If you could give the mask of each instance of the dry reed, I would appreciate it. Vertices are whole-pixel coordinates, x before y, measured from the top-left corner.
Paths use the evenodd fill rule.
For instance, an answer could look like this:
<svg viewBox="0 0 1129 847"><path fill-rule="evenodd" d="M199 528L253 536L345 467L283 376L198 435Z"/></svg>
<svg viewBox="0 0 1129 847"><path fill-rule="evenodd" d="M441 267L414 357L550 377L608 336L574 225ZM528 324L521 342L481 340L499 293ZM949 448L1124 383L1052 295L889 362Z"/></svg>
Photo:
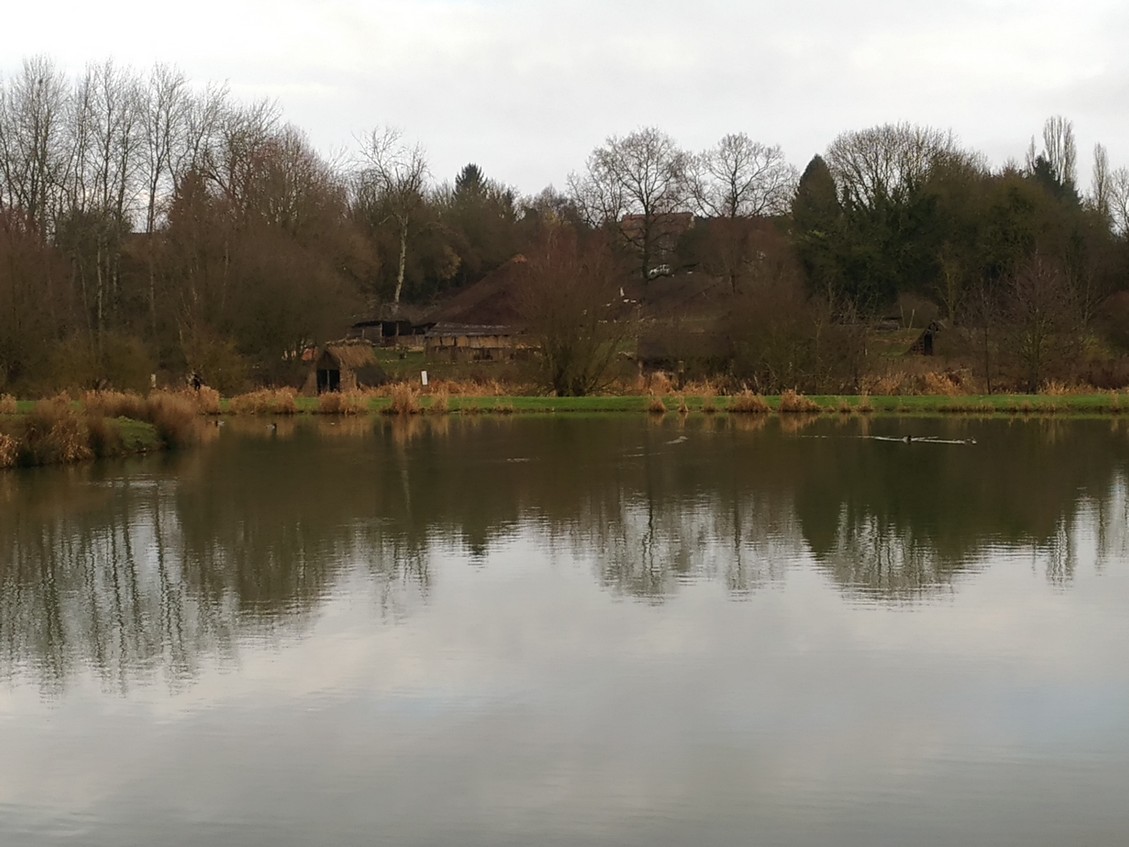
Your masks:
<svg viewBox="0 0 1129 847"><path fill-rule="evenodd" d="M23 462L27 464L45 464L77 462L93 458L94 453L90 445L89 430L85 417L74 408L66 394L37 402L27 420L21 451Z"/></svg>
<svg viewBox="0 0 1129 847"><path fill-rule="evenodd" d="M0 432L0 468L7 468L14 467L17 463L19 455L19 443L14 437Z"/></svg>
<svg viewBox="0 0 1129 847"><path fill-rule="evenodd" d="M445 389L441 389L433 393L431 401L427 409L428 413L440 415L448 413L450 408L449 395Z"/></svg>
<svg viewBox="0 0 1129 847"><path fill-rule="evenodd" d="M368 411L369 403L367 396L359 391L351 391L347 392L329 392L321 394L318 398L318 413L328 415L356 415L363 414Z"/></svg>
<svg viewBox="0 0 1129 847"><path fill-rule="evenodd" d="M236 396L231 400L230 407L231 411L236 414L267 415L265 414L284 415L297 413L296 394L294 390L289 388L281 389L264 389Z"/></svg>
<svg viewBox="0 0 1129 847"><path fill-rule="evenodd" d="M772 410L768 403L761 395L745 390L733 397L728 408L728 412L742 414L764 414Z"/></svg>
<svg viewBox="0 0 1129 847"><path fill-rule="evenodd" d="M201 414L208 415L218 415L222 413L221 400L221 395L217 390L209 386L202 386L198 389L191 390L184 393L191 398Z"/></svg>
<svg viewBox="0 0 1129 847"><path fill-rule="evenodd" d="M421 413L421 407L419 397L413 386L407 383L399 383L394 385L390 393L391 404L383 411L387 414L400 415L413 415Z"/></svg>
<svg viewBox="0 0 1129 847"><path fill-rule="evenodd" d="M663 401L662 397L653 394L648 401L647 411L652 414L661 415L667 413L667 408Z"/></svg>
<svg viewBox="0 0 1129 847"><path fill-rule="evenodd" d="M781 396L779 410L782 413L790 414L801 413L818 413L823 410L818 404L793 389L787 389Z"/></svg>
<svg viewBox="0 0 1129 847"><path fill-rule="evenodd" d="M18 411L18 405L15 397L9 394L4 394L0 396L0 415L15 415Z"/></svg>
<svg viewBox="0 0 1129 847"><path fill-rule="evenodd" d="M146 419L156 428L158 435L167 446L173 447L185 445L195 440L199 411L197 406L186 392L152 392L146 400Z"/></svg>

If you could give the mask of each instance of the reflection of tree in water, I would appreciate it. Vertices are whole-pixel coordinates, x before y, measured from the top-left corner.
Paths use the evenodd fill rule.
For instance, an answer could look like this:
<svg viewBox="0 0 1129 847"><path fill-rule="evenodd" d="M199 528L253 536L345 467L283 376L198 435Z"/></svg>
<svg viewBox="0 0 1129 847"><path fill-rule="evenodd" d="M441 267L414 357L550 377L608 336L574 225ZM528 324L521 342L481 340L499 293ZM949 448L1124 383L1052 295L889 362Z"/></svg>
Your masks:
<svg viewBox="0 0 1129 847"><path fill-rule="evenodd" d="M1126 445L1074 421L1074 437L1038 423L978 422L976 447L907 444L854 437L849 422L813 422L798 434L783 433L775 419L747 428L741 420L669 417L663 421L494 418L298 423L276 430L254 421L243 434L231 431L205 448L142 462L0 474L0 674L28 668L49 688L88 666L111 688L147 675L179 684L198 673L203 662L234 658L241 640L300 637L329 598L343 591L367 591L382 619L401 622L430 597L435 557L459 550L488 563L490 550L517 537L593 565L600 584L614 592L660 602L689 581L713 580L738 598L778 581L794 563L813 559L843 591L904 602L945 588L963 571L978 568L992 550L1027 551L1049 580L1066 585L1088 549L1096 545L1099 562L1127 558ZM968 422L919 423L938 436L967 436ZM874 435L896 434L898 423L879 419L866 424Z"/></svg>
<svg viewBox="0 0 1129 847"><path fill-rule="evenodd" d="M357 450L355 439L342 450L297 451L281 465L269 441L240 440L237 447L223 443L168 460L154 459L132 467L110 464L7 475L0 491L0 674L30 673L49 691L83 668L91 668L108 687L124 688L129 681L158 675L174 688L197 675L203 661L232 660L239 639L269 641L301 635L344 570L361 568L378 609L389 620L402 620L414 605L425 600L431 579L426 545L414 544L374 520L372 503L356 498L314 495L347 473Z"/></svg>

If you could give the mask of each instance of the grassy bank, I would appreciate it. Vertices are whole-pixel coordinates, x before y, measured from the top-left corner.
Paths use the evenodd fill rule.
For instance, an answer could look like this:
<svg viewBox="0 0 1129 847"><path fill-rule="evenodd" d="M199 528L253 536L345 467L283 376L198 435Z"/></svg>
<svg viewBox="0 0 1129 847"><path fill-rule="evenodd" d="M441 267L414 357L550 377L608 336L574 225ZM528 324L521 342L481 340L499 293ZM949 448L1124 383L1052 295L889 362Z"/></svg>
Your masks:
<svg viewBox="0 0 1129 847"><path fill-rule="evenodd" d="M470 414L630 413L795 413L901 415L1118 415L1129 411L1129 394L1106 392L1052 395L890 395L886 396L830 395L803 396L792 393L781 396L695 394L674 392L661 395L601 395L581 397L556 397L500 393L452 395L443 390L429 391L403 385L382 392L300 397L291 392L260 392L219 402L215 411L228 414L413 414L417 413Z"/></svg>
<svg viewBox="0 0 1129 847"><path fill-rule="evenodd" d="M449 393L449 385L424 390L404 383L373 392L300 397L292 390L264 390L224 400L214 392L154 392L146 397L118 392L89 392L78 401L65 396L35 402L0 396L0 468L84 461L94 458L135 454L192 443L199 434L202 415L230 414L239 415L320 414L326 415L415 414L501 415L522 414L726 414L750 416L776 414L795 418L819 415L929 416L958 414L980 416L1114 416L1129 412L1129 394L1112 392L1024 395L968 395L805 396L790 392L780 396L718 395L711 392L558 397L505 394L495 385L487 388L493 393ZM484 386L468 385L456 390L481 390Z"/></svg>
<svg viewBox="0 0 1129 847"><path fill-rule="evenodd" d="M157 392L146 398L111 393L87 394L80 403L64 395L35 402L17 402L9 397L0 398L0 468L83 462L98 458L126 456L182 445L192 441L199 424L197 407L176 395Z"/></svg>

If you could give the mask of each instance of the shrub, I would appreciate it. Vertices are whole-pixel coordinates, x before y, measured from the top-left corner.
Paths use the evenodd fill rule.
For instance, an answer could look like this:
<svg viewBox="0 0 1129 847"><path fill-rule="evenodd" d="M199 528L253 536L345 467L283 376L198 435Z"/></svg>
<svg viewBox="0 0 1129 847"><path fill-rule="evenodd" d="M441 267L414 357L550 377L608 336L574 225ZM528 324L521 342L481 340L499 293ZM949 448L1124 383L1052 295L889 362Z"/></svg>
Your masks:
<svg viewBox="0 0 1129 847"><path fill-rule="evenodd" d="M443 388L433 394L431 403L428 408L428 413L439 414L447 414L449 411L449 399L447 391Z"/></svg>
<svg viewBox="0 0 1129 847"><path fill-rule="evenodd" d="M135 420L147 420L147 404L145 399L138 394L133 392L107 391L85 391L82 396L82 404L85 411L90 415L98 415L112 418L123 417L131 418Z"/></svg>
<svg viewBox="0 0 1129 847"><path fill-rule="evenodd" d="M12 395L6 394L0 396L0 414L5 415L12 415L16 414L18 410L17 401Z"/></svg>
<svg viewBox="0 0 1129 847"><path fill-rule="evenodd" d="M236 414L264 415L269 414L281 415L297 413L296 392L290 387L280 389L264 389L239 395L231 399L230 410Z"/></svg>
<svg viewBox="0 0 1129 847"><path fill-rule="evenodd" d="M821 407L816 403L793 389L789 389L782 394L779 411L782 413L818 413L822 411Z"/></svg>
<svg viewBox="0 0 1129 847"><path fill-rule="evenodd" d="M407 383L398 383L391 390L391 403L384 413L402 415L417 414L421 413L421 408L418 395L412 386Z"/></svg>
<svg viewBox="0 0 1129 847"><path fill-rule="evenodd" d="M22 448L21 460L27 464L45 464L82 461L92 458L94 454L90 446L89 428L84 417L75 410L66 394L38 402L28 418Z"/></svg>
<svg viewBox="0 0 1129 847"><path fill-rule="evenodd" d="M163 442L170 447L180 446L190 443L195 439L197 419L199 412L195 403L184 393L162 392L153 392L146 400L146 419L153 424Z"/></svg>
<svg viewBox="0 0 1129 847"><path fill-rule="evenodd" d="M205 385L198 389L186 390L186 395L190 398L201 414L210 415L217 415L222 413L221 398L220 392L214 388Z"/></svg>
<svg viewBox="0 0 1129 847"><path fill-rule="evenodd" d="M922 378L923 384L923 393L928 395L945 396L959 396L962 392L961 386L949 373L938 373L930 371L923 374Z"/></svg>
<svg viewBox="0 0 1129 847"><path fill-rule="evenodd" d="M362 392L356 391L348 392L329 392L321 394L318 399L318 413L328 415L354 415L366 413L368 406L368 399Z"/></svg>
<svg viewBox="0 0 1129 847"><path fill-rule="evenodd" d="M0 432L0 468L10 468L16 465L19 455L19 443L14 437Z"/></svg>
<svg viewBox="0 0 1129 847"><path fill-rule="evenodd" d="M763 414L767 413L771 410L769 405L765 399L760 395L746 390L733 397L729 407L730 413L751 414Z"/></svg>
<svg viewBox="0 0 1129 847"><path fill-rule="evenodd" d="M119 431L110 420L99 414L92 414L88 412L86 416L86 424L88 432L88 443L94 455L98 457L103 457L120 454L123 447L122 439Z"/></svg>

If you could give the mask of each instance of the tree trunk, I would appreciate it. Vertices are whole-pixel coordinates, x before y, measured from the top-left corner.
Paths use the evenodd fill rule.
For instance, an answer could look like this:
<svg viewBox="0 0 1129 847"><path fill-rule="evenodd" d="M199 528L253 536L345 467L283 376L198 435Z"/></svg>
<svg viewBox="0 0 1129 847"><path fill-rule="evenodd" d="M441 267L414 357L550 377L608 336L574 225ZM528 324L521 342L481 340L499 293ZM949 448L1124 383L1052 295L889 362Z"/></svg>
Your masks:
<svg viewBox="0 0 1129 847"><path fill-rule="evenodd" d="M396 312L398 312L405 274L408 232L408 220L406 217L400 220L400 246L397 278L393 301Z"/></svg>

